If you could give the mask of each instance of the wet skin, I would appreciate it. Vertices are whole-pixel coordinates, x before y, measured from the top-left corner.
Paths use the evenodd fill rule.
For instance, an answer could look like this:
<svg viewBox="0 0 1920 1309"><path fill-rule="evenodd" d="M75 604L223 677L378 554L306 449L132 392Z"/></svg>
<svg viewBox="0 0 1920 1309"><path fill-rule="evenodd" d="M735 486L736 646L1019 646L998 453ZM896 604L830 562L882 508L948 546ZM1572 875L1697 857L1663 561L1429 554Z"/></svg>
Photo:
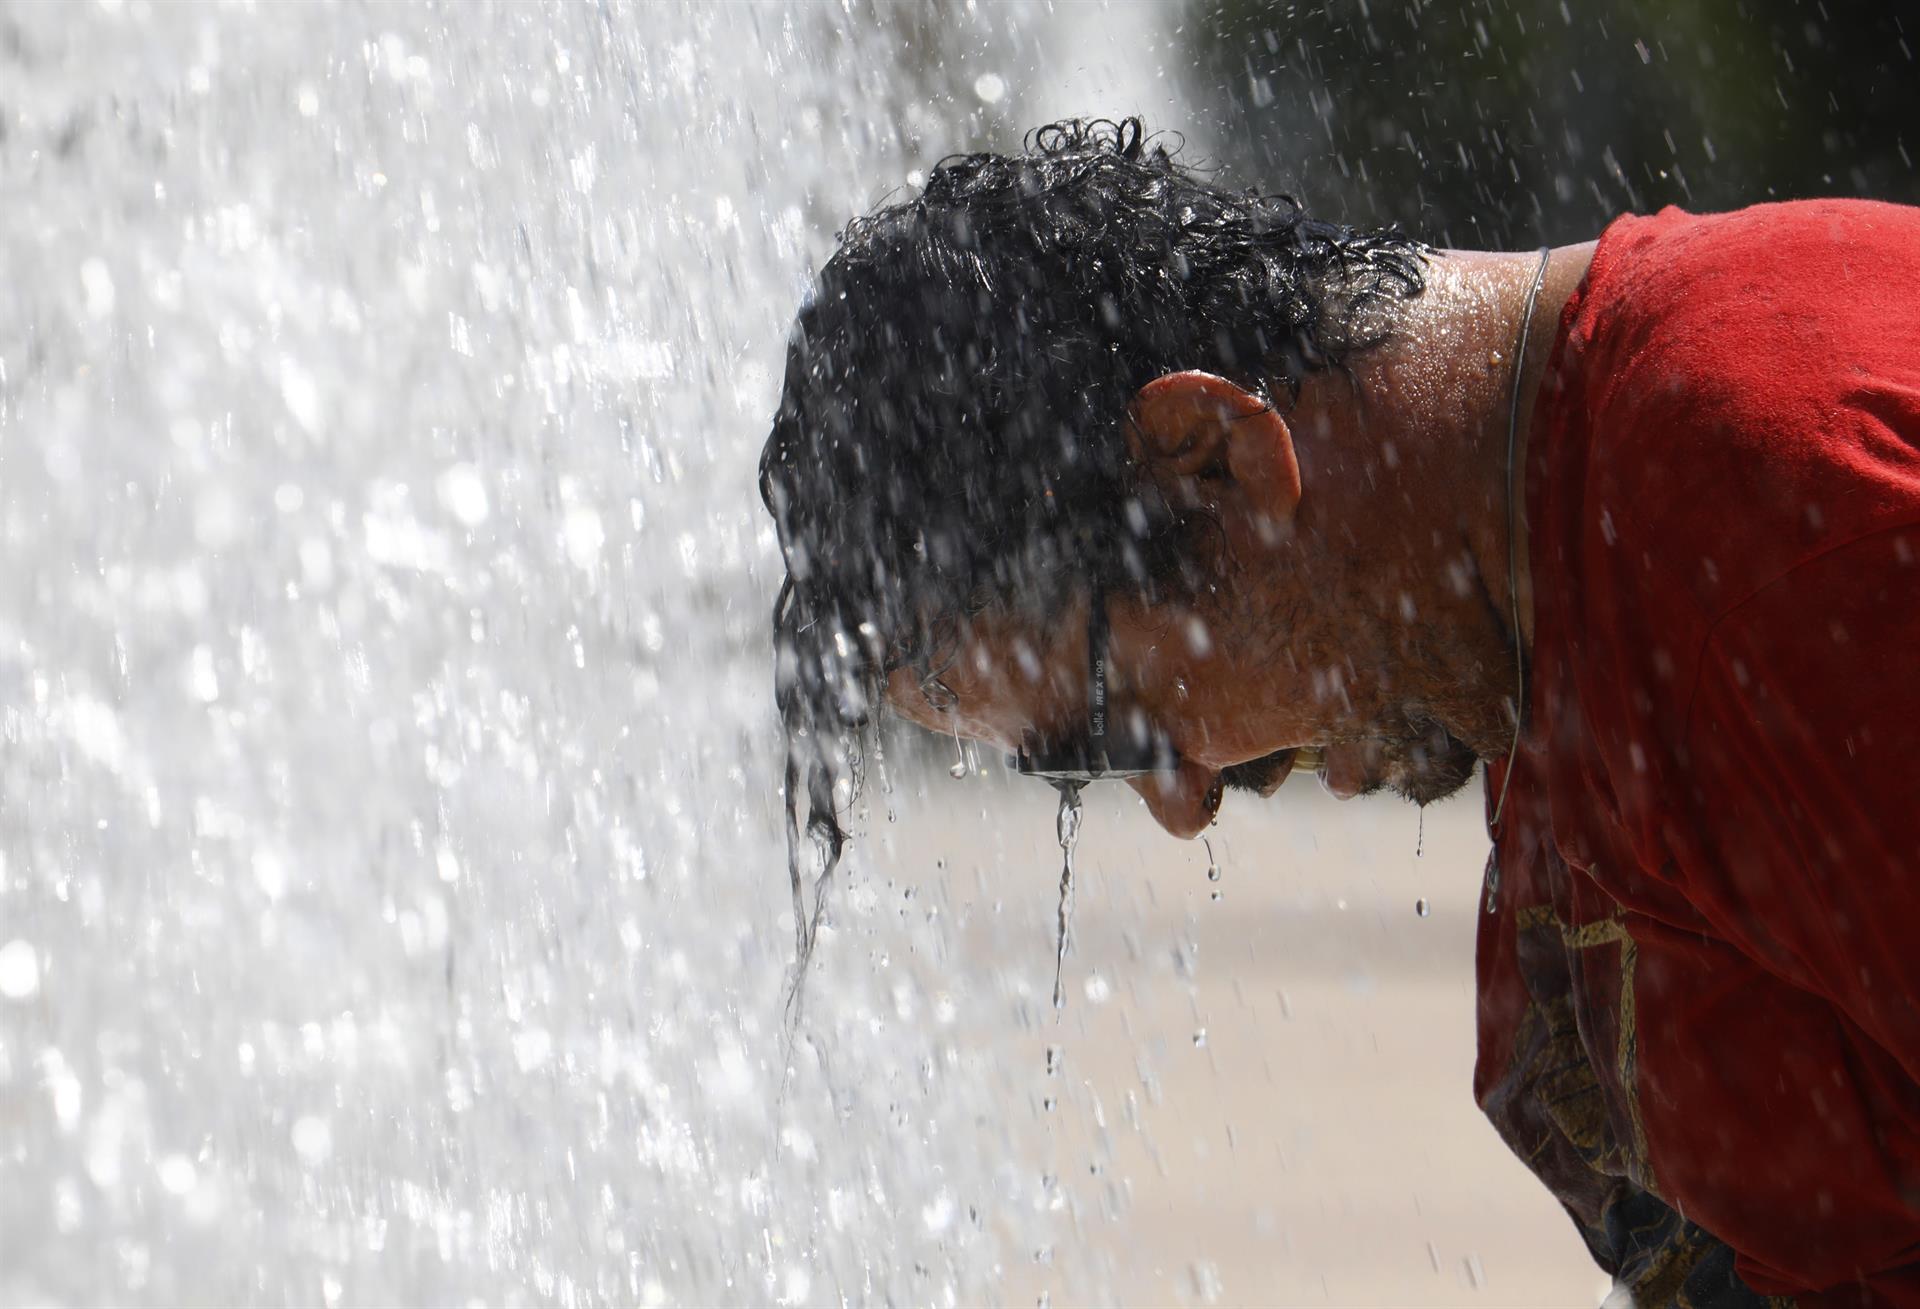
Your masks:
<svg viewBox="0 0 1920 1309"><path fill-rule="evenodd" d="M1323 784L1342 799L1385 787L1426 803L1464 785L1476 759L1504 756L1514 724L1513 645L1528 629L1526 576L1508 577L1507 412L1518 381L1523 415L1531 413L1560 309L1584 272L1591 246L1557 251L1530 331L1525 375L1516 379L1509 356L1536 261L1530 256L1451 254L1435 260L1430 284L1390 344L1356 358L1349 374L1312 374L1284 417L1232 383L1201 373L1168 374L1140 391L1127 435L1141 474L1172 500L1203 509L1215 527L1221 587L1190 605L1149 606L1127 595L1110 594L1110 710L1116 725L1142 721L1178 755L1177 769L1128 781L1172 835L1194 837L1214 818L1225 781L1269 794L1285 778L1295 747L1324 749ZM1030 738L1080 739L1086 726L1087 598L1083 595L1043 624L992 611L971 618L935 670L941 689L930 696L916 670L894 670L885 691L892 710L926 728L1013 749ZM1523 620L1511 622L1518 585Z"/></svg>
<svg viewBox="0 0 1920 1309"><path fill-rule="evenodd" d="M1177 769L1128 780L1163 827L1181 838L1196 835L1212 820L1233 766L1262 761L1254 788L1270 793L1285 777L1292 750L1309 745L1324 749L1324 781L1335 794L1347 798L1388 784L1428 800L1456 787L1471 770L1471 751L1440 749L1449 739L1416 705L1418 687L1397 676L1399 632L1328 598L1354 595L1365 586L1345 552L1329 549L1312 512L1302 512L1303 490L1293 430L1263 402L1217 377L1187 372L1156 379L1136 399L1128 439L1145 475L1169 501L1205 509L1221 584L1205 601L1150 607L1136 598L1109 595L1109 705L1116 731L1150 732L1173 750ZM1082 595L1045 627L991 612L971 619L937 673L939 693L929 696L915 671L896 671L887 698L897 711L923 725L1011 749L1030 737L1070 741L1084 733L1087 710L1087 598ZM1285 615L1283 640L1275 640L1276 615Z"/></svg>
<svg viewBox="0 0 1920 1309"><path fill-rule="evenodd" d="M1189 608L1149 608L1137 601L1109 597L1110 712L1117 731L1145 729L1167 744L1179 762L1174 771L1127 779L1160 824L1177 837L1195 837L1213 820L1227 782L1268 795L1287 778L1297 746L1324 749L1323 783L1343 799L1385 786L1420 795L1446 776L1457 786L1471 766L1472 754L1447 753L1442 742L1410 733L1396 714L1363 712L1369 688L1331 683L1278 661L1248 660L1213 642L1211 625ZM888 678L887 699L897 713L931 730L966 737L1010 751L1031 738L1074 740L1086 732L1086 601L1083 597L1064 613L1050 638L1010 619L976 618L938 678L942 691L929 696L913 669L898 669Z"/></svg>

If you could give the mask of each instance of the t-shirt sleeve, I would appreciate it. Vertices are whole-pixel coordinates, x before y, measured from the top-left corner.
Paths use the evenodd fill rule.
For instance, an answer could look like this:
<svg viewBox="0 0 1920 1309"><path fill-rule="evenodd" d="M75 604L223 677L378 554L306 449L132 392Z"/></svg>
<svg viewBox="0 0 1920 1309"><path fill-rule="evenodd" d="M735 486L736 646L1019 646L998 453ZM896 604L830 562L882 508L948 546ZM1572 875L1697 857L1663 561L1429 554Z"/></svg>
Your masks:
<svg viewBox="0 0 1920 1309"><path fill-rule="evenodd" d="M1649 939L1643 952L1642 1102L1663 1188L1695 1219L1741 1251L1740 1274L1759 1291L1792 1295L1864 1283L1885 1303L1920 1303L1920 659L1920 525L1883 528L1810 557L1718 618L1705 641L1685 725L1683 788L1669 812L1670 871L1713 928L1714 941Z"/></svg>

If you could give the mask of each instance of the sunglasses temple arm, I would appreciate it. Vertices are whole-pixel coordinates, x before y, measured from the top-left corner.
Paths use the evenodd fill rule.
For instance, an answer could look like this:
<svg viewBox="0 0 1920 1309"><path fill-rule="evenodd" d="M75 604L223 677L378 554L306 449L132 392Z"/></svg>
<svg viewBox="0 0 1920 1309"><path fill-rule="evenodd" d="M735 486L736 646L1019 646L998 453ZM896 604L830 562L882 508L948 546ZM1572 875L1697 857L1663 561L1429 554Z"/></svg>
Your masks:
<svg viewBox="0 0 1920 1309"><path fill-rule="evenodd" d="M1088 643L1089 674L1088 689L1088 712L1089 744L1104 756L1108 730L1108 666L1109 620L1104 589L1095 583L1089 598Z"/></svg>

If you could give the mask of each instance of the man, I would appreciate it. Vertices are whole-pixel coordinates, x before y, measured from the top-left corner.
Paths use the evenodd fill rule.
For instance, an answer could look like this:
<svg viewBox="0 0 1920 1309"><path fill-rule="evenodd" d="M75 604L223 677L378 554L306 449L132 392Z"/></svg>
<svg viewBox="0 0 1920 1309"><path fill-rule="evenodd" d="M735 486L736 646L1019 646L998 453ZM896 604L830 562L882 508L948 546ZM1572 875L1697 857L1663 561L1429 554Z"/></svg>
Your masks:
<svg viewBox="0 0 1920 1309"><path fill-rule="evenodd" d="M1181 168L1132 122L1043 128L1024 155L949 159L918 198L853 224L800 317L761 477L790 571L775 613L778 692L790 738L788 790L833 867L861 728L881 704L936 731L977 738L1092 776L1131 753L1130 783L1169 832L1192 837L1213 818L1225 785L1269 792L1304 757L1342 797L1387 786L1422 804L1459 788L1484 761L1492 855L1479 948L1479 1100L1507 1141L1564 1203L1596 1257L1643 1304L1920 1304L1920 608L1920 211L1854 201L1768 206L1733 215L1622 218L1592 243L1531 254L1436 253L1391 233L1357 233L1308 219L1289 199L1228 192Z"/></svg>

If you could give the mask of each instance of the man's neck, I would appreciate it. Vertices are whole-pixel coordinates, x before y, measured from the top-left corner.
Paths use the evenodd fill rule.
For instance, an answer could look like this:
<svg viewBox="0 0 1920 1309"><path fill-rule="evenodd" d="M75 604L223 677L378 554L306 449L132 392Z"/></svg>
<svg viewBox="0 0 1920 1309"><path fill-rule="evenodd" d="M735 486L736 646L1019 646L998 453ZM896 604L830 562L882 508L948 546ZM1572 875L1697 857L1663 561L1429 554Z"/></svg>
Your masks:
<svg viewBox="0 0 1920 1309"><path fill-rule="evenodd" d="M1504 754L1517 706L1514 648L1531 637L1523 504L1513 505L1518 540L1509 531L1509 495L1524 496L1524 436L1563 306L1584 271L1592 247L1572 247L1556 252L1543 283L1516 370L1516 344L1540 262L1536 253L1442 252L1429 263L1427 291L1406 307L1386 344L1352 358L1346 373L1316 373L1303 388L1300 404L1288 415L1308 490L1300 529L1319 535L1326 558L1350 560L1342 579L1362 613L1379 619L1380 655L1403 667L1415 694L1456 734L1486 756ZM1509 434L1518 389L1519 429Z"/></svg>

